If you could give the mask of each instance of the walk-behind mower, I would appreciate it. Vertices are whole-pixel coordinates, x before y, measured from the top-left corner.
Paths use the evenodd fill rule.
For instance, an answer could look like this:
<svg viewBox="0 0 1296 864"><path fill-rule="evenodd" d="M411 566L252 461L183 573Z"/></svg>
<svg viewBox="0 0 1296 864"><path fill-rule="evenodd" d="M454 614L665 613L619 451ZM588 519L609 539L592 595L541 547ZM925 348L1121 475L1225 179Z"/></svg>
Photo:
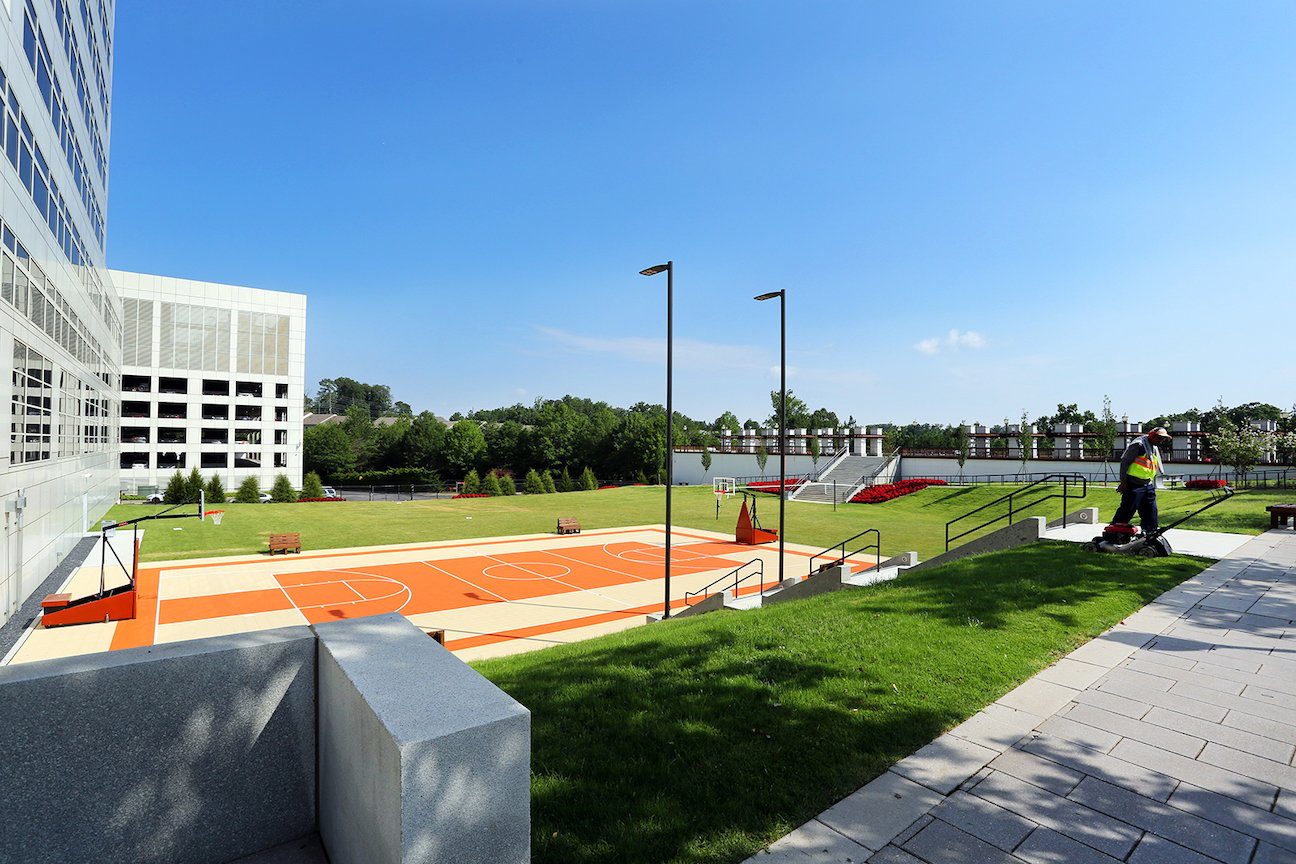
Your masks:
<svg viewBox="0 0 1296 864"><path fill-rule="evenodd" d="M1164 536L1165 532L1180 525L1232 496L1235 492L1229 487L1225 486L1216 490L1211 499L1203 506L1167 525L1160 526L1152 532L1144 533L1136 526L1126 523L1114 523L1105 527L1101 535L1084 544L1082 548L1087 551L1133 555L1145 557L1164 557L1173 553L1170 543Z"/></svg>

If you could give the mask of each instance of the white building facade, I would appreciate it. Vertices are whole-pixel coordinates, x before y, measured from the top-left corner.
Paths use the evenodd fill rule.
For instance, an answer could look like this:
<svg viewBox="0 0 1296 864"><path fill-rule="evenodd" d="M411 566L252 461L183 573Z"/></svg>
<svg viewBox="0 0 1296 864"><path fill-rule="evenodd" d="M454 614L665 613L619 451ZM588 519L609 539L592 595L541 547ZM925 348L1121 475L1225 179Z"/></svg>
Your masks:
<svg viewBox="0 0 1296 864"><path fill-rule="evenodd" d="M3 510L3 536L0 540L0 623L7 621L114 500L118 489L118 394L121 351L121 306L104 267L113 38L113 0L91 0L76 4L60 0L8 0L0 8L0 194L0 356L11 371L0 378L0 409L8 414L8 446L0 449L0 504Z"/></svg>
<svg viewBox="0 0 1296 864"><path fill-rule="evenodd" d="M119 464L122 492L134 494L163 489L177 470L187 475L195 466L206 480L216 475L230 495L247 477L256 477L264 490L269 488L278 474L286 474L297 488L301 486L305 355L306 295L111 270L110 275L122 302L124 327Z"/></svg>

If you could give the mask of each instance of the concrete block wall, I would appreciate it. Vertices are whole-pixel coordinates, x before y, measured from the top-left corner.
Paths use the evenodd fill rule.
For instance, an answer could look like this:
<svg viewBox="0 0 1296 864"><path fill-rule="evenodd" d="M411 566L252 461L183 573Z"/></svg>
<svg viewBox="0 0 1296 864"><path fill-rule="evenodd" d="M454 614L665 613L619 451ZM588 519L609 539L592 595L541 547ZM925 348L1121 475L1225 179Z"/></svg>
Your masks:
<svg viewBox="0 0 1296 864"><path fill-rule="evenodd" d="M0 668L0 736L4 782L0 782L0 861L224 864L318 832L332 864L407 862L522 864L530 860L530 712L398 615L203 639Z"/></svg>
<svg viewBox="0 0 1296 864"><path fill-rule="evenodd" d="M315 831L315 638L305 626L0 667L0 710L5 780L0 785L0 811L4 816L2 859L12 861L94 861L102 864L186 861L192 864L219 864Z"/></svg>
<svg viewBox="0 0 1296 864"><path fill-rule="evenodd" d="M396 614L319 625L320 775L320 832L333 864L396 864L400 862L444 862L456 864L512 864L530 861L530 715L526 709L460 661L400 615Z"/></svg>

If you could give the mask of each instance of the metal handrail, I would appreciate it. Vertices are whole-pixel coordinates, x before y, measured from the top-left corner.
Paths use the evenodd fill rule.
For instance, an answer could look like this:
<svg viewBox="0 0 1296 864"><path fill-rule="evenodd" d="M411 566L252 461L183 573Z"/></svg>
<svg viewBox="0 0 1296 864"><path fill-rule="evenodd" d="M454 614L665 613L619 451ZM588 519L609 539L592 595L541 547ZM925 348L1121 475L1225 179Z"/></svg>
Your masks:
<svg viewBox="0 0 1296 864"><path fill-rule="evenodd" d="M945 528L945 551L949 550L951 542L987 527L1006 518L1011 526L1015 512L1049 499L1061 497L1063 501L1062 514L1062 523L1065 528L1069 499L1081 500L1087 495L1087 477L1081 474L1051 474L947 522ZM951 537L950 532L951 526L982 511L999 504L1008 501L1008 512ZM1061 495L1054 493L1049 494L1014 509L1015 497L1043 484L1060 480L1063 488ZM1077 495L1068 493L1069 485L1075 481L1080 481L1082 491Z"/></svg>
<svg viewBox="0 0 1296 864"><path fill-rule="evenodd" d="M880 543L880 532L877 528L868 529L825 549L811 557L809 564L809 574L843 563L850 557L869 549L875 549L880 563L881 556ZM876 539L874 543L858 547L849 553L846 552L846 545L868 534L875 535ZM816 567L815 560L837 550L841 549L841 554L832 560ZM876 568L879 564L875 564L871 569Z"/></svg>
<svg viewBox="0 0 1296 864"><path fill-rule="evenodd" d="M745 563L718 578L708 585L694 591L688 592L684 595L685 606L690 606L689 599L696 596L709 594L714 586L724 581L730 577L734 577L733 589L735 598L737 594L737 589L741 583L755 575L760 577L759 584L763 584L763 559L757 558ZM754 572L739 578L738 573L755 563L758 567Z"/></svg>

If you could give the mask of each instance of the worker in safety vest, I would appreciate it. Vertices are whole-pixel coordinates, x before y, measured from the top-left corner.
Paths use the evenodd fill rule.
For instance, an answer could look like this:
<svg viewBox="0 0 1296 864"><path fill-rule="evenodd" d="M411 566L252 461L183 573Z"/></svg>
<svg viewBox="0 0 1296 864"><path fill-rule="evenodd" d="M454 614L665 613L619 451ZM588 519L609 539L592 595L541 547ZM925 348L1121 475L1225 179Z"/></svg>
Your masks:
<svg viewBox="0 0 1296 864"><path fill-rule="evenodd" d="M1155 479L1162 470L1162 459L1159 447L1170 443L1172 438L1164 427L1156 427L1146 434L1135 439L1124 451L1120 468L1120 479L1117 488L1121 495L1121 502L1113 519L1113 523L1128 523L1137 510L1141 527L1144 533L1155 531L1158 526L1158 512L1156 500Z"/></svg>

